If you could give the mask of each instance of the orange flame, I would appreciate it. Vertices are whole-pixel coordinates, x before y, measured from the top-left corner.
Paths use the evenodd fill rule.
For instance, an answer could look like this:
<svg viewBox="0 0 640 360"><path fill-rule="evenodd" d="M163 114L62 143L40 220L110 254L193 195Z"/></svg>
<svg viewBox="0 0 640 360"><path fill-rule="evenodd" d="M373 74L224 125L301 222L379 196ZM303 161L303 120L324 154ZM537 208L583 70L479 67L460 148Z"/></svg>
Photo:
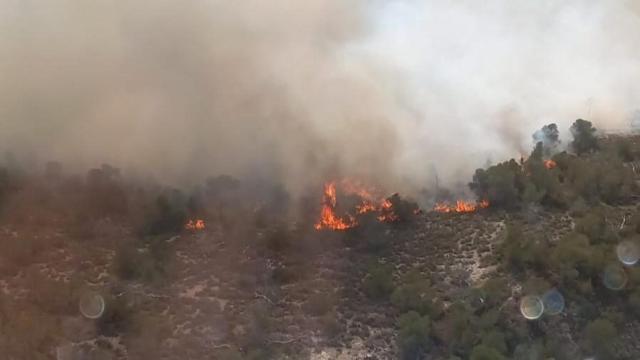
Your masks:
<svg viewBox="0 0 640 360"><path fill-rule="evenodd" d="M342 217L336 214L337 200L337 185L335 181L325 183L320 218L314 227L317 230L329 229L334 230L345 230L357 226L358 222L353 214L360 215L371 212L379 212L377 219L383 222L393 222L399 220L399 217L394 213L393 204L387 199L380 195L376 189L348 179L344 179L339 182L339 186L342 193L349 195L355 195L360 198L360 202L351 213L347 213Z"/></svg>
<svg viewBox="0 0 640 360"><path fill-rule="evenodd" d="M345 220L336 215L335 210L337 203L336 189L335 182L329 182L324 185L323 203L322 207L320 220L315 225L316 230L328 229L339 230L344 230L355 226L355 220L351 217L347 220Z"/></svg>
<svg viewBox="0 0 640 360"><path fill-rule="evenodd" d="M393 204L388 199L384 199L380 207L380 215L376 218L380 221L385 222L393 222L399 220L399 219L398 215L394 213L393 208Z"/></svg>
<svg viewBox="0 0 640 360"><path fill-rule="evenodd" d="M205 224L204 220L200 219L196 219L195 221L193 220L189 220L185 225L185 229L193 231L200 231L205 229Z"/></svg>
<svg viewBox="0 0 640 360"><path fill-rule="evenodd" d="M469 213L477 211L478 209L485 208L489 207L489 200L482 200L475 203L462 200L457 200L455 205L451 205L446 202L442 202L436 203L434 207L434 211L444 213Z"/></svg>
<svg viewBox="0 0 640 360"><path fill-rule="evenodd" d="M548 159L549 160L544 160L544 166L548 169L552 169L556 167L557 165L557 164L554 160Z"/></svg>

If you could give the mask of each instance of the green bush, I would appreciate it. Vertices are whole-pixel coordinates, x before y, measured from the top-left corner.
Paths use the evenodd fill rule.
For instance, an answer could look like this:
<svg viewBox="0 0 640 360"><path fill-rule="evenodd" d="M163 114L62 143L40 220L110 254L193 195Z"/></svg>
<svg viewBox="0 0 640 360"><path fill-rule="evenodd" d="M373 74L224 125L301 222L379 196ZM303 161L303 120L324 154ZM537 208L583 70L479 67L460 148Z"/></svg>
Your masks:
<svg viewBox="0 0 640 360"><path fill-rule="evenodd" d="M364 280L363 286L364 290L368 297L379 300L387 297L393 290L392 267L386 264L374 264L369 267L367 275Z"/></svg>
<svg viewBox="0 0 640 360"><path fill-rule="evenodd" d="M440 304L435 301L435 291L431 288L429 280L416 271L410 271L405 277L402 284L395 289L391 295L391 302L402 312L415 311L424 315L437 316L441 310Z"/></svg>
<svg viewBox="0 0 640 360"><path fill-rule="evenodd" d="M585 344L587 349L595 354L600 359L610 359L614 358L614 342L617 338L617 330L614 324L609 320L602 318L600 318L593 321L586 326L585 333Z"/></svg>
<svg viewBox="0 0 640 360"><path fill-rule="evenodd" d="M504 241L499 248L499 253L503 263L507 268L515 271L522 272L528 269L543 269L546 264L546 259L548 255L548 244L541 238L535 235L525 236L520 225L513 223L507 224L507 235Z"/></svg>
<svg viewBox="0 0 640 360"><path fill-rule="evenodd" d="M469 186L479 199L486 199L494 206L509 208L515 207L519 205L521 192L524 191L526 180L520 166L515 160L511 159L510 161L501 163L486 169L477 169Z"/></svg>
<svg viewBox="0 0 640 360"><path fill-rule="evenodd" d="M499 351L484 344L481 344L474 347L471 353L470 360L506 360L507 358L502 355Z"/></svg>
<svg viewBox="0 0 640 360"><path fill-rule="evenodd" d="M403 359L412 360L420 357L428 348L430 341L429 337L431 324L430 319L426 316L420 316L420 314L414 311L409 312L401 315L397 322L399 330L397 342Z"/></svg>

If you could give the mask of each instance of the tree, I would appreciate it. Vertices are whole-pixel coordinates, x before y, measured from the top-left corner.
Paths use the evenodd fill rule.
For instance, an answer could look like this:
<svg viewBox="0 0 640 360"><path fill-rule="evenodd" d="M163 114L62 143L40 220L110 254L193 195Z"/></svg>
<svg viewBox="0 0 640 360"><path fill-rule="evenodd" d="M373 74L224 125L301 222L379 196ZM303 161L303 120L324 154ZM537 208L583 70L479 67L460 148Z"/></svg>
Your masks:
<svg viewBox="0 0 640 360"><path fill-rule="evenodd" d="M507 224L507 235L499 250L504 264L509 268L516 271L524 271L532 267L539 268L543 268L545 264L545 260L547 256L548 246L537 236L524 236L522 229L518 224Z"/></svg>
<svg viewBox="0 0 640 360"><path fill-rule="evenodd" d="M526 185L524 190L523 201L530 203L535 203L539 202L548 205L563 207L567 204L561 188L561 185L558 179L558 170L550 169L545 165L544 158L545 157L542 142L538 142L536 146L527 160L524 165L525 171L528 175L526 179Z"/></svg>
<svg viewBox="0 0 640 360"><path fill-rule="evenodd" d="M429 317L421 315L413 310L400 316L397 323L399 330L397 342L403 359L411 360L419 358L422 353L427 350L430 341L429 337L431 325Z"/></svg>
<svg viewBox="0 0 640 360"><path fill-rule="evenodd" d="M596 131L591 122L581 119L579 119L574 122L570 128L571 133L573 137L571 144L572 149L579 155L595 151L599 149L598 141L595 135Z"/></svg>
<svg viewBox="0 0 640 360"><path fill-rule="evenodd" d="M511 159L510 161L501 163L490 167L487 169L477 169L469 186L479 199L488 200L492 205L512 208L518 205L520 201L520 194L524 189L526 182L520 166L515 160Z"/></svg>

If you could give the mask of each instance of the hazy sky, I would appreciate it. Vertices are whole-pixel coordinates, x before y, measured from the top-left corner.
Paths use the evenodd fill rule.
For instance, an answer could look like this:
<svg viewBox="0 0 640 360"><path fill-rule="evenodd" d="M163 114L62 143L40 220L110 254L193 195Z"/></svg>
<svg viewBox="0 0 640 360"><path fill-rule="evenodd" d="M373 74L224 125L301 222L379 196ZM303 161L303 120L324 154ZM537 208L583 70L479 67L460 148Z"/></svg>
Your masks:
<svg viewBox="0 0 640 360"><path fill-rule="evenodd" d="M171 183L193 183L219 173L273 177L286 183L293 191L336 173L357 174L401 187L421 186L432 180L434 168L446 180L467 182L475 167L529 150L533 131L549 122L556 122L566 137L569 124L578 117L589 118L602 128L626 128L630 114L640 107L640 22L638 1L550 0L427 1L289 0L196 0L168 1L0 0L0 147L43 160L58 159L68 167L80 169L104 162L146 173Z"/></svg>

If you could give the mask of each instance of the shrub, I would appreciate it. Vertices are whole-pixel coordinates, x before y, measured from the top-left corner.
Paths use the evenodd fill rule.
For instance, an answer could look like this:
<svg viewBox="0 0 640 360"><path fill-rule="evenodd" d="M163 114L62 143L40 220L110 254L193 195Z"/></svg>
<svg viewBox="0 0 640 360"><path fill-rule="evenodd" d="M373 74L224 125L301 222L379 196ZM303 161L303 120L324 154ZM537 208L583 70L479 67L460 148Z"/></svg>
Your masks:
<svg viewBox="0 0 640 360"><path fill-rule="evenodd" d="M144 251L139 251L133 242L128 242L119 246L116 250L114 261L114 270L117 276L124 280L143 280L147 282L155 282L160 280L166 275L169 258L169 254L168 245L163 241L157 241L150 244L149 248Z"/></svg>
<svg viewBox="0 0 640 360"><path fill-rule="evenodd" d="M380 264L374 264L369 267L367 276L365 278L363 285L364 290L367 295L368 296L373 299L382 299L387 297L393 290L392 268L388 265Z"/></svg>
<svg viewBox="0 0 640 360"><path fill-rule="evenodd" d="M427 314L433 317L439 314L440 310L440 306L434 300L435 292L431 289L430 282L417 271L413 271L405 276L404 283L396 288L391 295L391 302L402 312L415 311L421 314Z"/></svg>
<svg viewBox="0 0 640 360"><path fill-rule="evenodd" d="M507 235L505 240L501 245L499 252L503 262L507 268L517 271L525 271L526 269L535 268L541 269L545 266L548 249L548 245L541 239L537 236L532 236L524 237L521 226L512 223L507 225Z"/></svg>
<svg viewBox="0 0 640 360"><path fill-rule="evenodd" d="M320 318L321 322L322 330L326 337L330 339L336 338L342 330L340 323L335 312L329 312Z"/></svg>
<svg viewBox="0 0 640 360"><path fill-rule="evenodd" d="M100 335L109 336L114 336L122 333L130 329L134 312L132 308L129 305L125 296L110 296L105 299L105 312L96 322L96 327Z"/></svg>
<svg viewBox="0 0 640 360"><path fill-rule="evenodd" d="M484 344L481 344L474 347L471 353L470 360L507 360L499 351Z"/></svg>
<svg viewBox="0 0 640 360"><path fill-rule="evenodd" d="M400 316L397 323L399 329L397 342L403 359L416 359L427 350L430 341L429 337L431 324L430 319L426 316L420 316L420 314L414 311L411 311Z"/></svg>
<svg viewBox="0 0 640 360"><path fill-rule="evenodd" d="M305 304L303 306L305 312L314 316L320 316L325 314L333 308L335 301L334 297L330 294L326 292L312 294Z"/></svg>
<svg viewBox="0 0 640 360"><path fill-rule="evenodd" d="M417 203L402 198L399 194L395 193L387 199L391 203L391 207L395 216L397 222L402 223L410 221L414 219L417 211L419 210Z"/></svg>
<svg viewBox="0 0 640 360"><path fill-rule="evenodd" d="M593 321L586 326L585 333L586 348L591 351L600 359L613 359L614 341L617 337L617 330L614 324L609 320L601 318Z"/></svg>
<svg viewBox="0 0 640 360"><path fill-rule="evenodd" d="M284 225L278 225L275 229L267 234L266 239L266 247L270 250L274 252L282 252L290 248L292 244L291 234Z"/></svg>

